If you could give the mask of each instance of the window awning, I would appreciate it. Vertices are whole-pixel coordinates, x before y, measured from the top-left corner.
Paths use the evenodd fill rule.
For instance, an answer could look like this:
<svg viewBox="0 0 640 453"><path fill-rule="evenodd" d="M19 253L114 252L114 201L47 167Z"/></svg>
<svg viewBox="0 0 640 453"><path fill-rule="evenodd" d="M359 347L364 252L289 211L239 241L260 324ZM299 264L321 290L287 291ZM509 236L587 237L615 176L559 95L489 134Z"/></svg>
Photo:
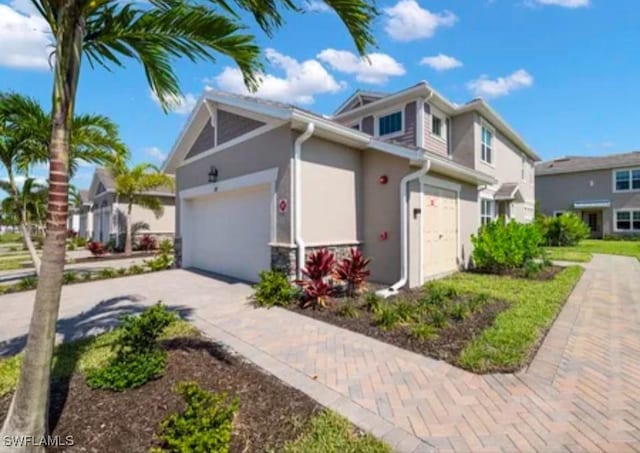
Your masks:
<svg viewBox="0 0 640 453"><path fill-rule="evenodd" d="M587 200L583 201L578 201L574 202L574 209L600 208L609 208L611 204L609 200Z"/></svg>

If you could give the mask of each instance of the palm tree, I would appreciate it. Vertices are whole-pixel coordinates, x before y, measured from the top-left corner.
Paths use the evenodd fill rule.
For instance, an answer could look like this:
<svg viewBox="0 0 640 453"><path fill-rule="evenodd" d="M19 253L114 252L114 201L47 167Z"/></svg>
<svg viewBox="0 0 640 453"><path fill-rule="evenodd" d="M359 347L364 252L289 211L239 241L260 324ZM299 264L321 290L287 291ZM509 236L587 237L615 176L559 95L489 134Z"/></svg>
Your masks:
<svg viewBox="0 0 640 453"><path fill-rule="evenodd" d="M23 219L29 233L33 228L40 233L44 230L44 226L46 219L46 205L48 193L48 187L44 184L39 183L33 177L27 177L21 187L17 188L18 197L14 197L13 190L9 181L4 180L0 180L0 188L10 195L2 201L2 208L4 212L10 213L18 218Z"/></svg>
<svg viewBox="0 0 640 453"><path fill-rule="evenodd" d="M15 198L15 204L19 205L20 194L15 177L19 174L25 175L27 181L32 164L48 162L48 150L50 146L51 115L46 113L40 104L33 99L16 93L0 93L0 163L4 166L7 173L8 193ZM105 116L84 114L73 117L69 153L69 176L73 176L81 162L92 163L102 165L109 164L128 155L126 148L119 138L117 126ZM36 272L40 271L40 259L33 245L25 219L19 218L24 242L31 256ZM18 211L19 216L25 211Z"/></svg>
<svg viewBox="0 0 640 453"><path fill-rule="evenodd" d="M127 203L126 222L125 247L124 251L127 256L132 253L133 224L131 219L132 209L134 204L150 210L159 218L163 213L163 206L162 201L158 196L154 196L152 192L161 189L167 189L174 190L174 181L172 177L160 171L156 166L146 163L141 163L129 169L125 166L113 169L116 193L120 201Z"/></svg>
<svg viewBox="0 0 640 453"><path fill-rule="evenodd" d="M258 86L262 68L260 50L253 35L247 33L241 13L248 13L269 37L284 21L282 14L286 11L301 12L303 0L212 0L205 2L182 0L154 0L147 2L128 0L32 0L39 13L49 23L54 41L54 53L51 138L49 142L49 190L47 228L41 269L30 327L18 384L1 435L45 436L51 362L64 268L72 123L81 64L83 56L93 65L123 67L123 59L134 59L141 63L150 87L166 110L181 93L172 62L175 58L185 57L192 61L215 61L216 54L225 55L235 61L243 75L245 83L252 91ZM324 0L338 15L350 33L359 53L363 54L375 41L369 29L377 13L373 0ZM21 450L33 450L32 446Z"/></svg>

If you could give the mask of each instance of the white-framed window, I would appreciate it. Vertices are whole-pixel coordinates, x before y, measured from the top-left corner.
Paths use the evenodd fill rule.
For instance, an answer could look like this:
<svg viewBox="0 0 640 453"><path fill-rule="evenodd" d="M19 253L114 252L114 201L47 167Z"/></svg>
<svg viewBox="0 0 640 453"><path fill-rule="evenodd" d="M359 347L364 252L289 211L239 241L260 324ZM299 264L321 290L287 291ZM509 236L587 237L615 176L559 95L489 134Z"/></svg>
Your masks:
<svg viewBox="0 0 640 453"><path fill-rule="evenodd" d="M432 114L431 116L432 118L432 134L438 137L443 138L444 138L443 133L443 123L442 119L437 116Z"/></svg>
<svg viewBox="0 0 640 453"><path fill-rule="evenodd" d="M493 163L493 144L494 132L488 127L483 125L481 129L481 161L491 164Z"/></svg>
<svg viewBox="0 0 640 453"><path fill-rule="evenodd" d="M490 199L484 198L480 198L480 212L481 226L487 225L489 223L494 220L495 216L495 201Z"/></svg>
<svg viewBox="0 0 640 453"><path fill-rule="evenodd" d="M616 192L635 191L640 190L640 168L634 169L614 170L614 191Z"/></svg>
<svg viewBox="0 0 640 453"><path fill-rule="evenodd" d="M636 232L640 231L640 210L616 210L614 216L615 214L615 230L622 232Z"/></svg>
<svg viewBox="0 0 640 453"><path fill-rule="evenodd" d="M397 133L402 132L403 128L403 122L402 111L395 111L397 112L390 113L383 116L378 117L378 135L383 136Z"/></svg>

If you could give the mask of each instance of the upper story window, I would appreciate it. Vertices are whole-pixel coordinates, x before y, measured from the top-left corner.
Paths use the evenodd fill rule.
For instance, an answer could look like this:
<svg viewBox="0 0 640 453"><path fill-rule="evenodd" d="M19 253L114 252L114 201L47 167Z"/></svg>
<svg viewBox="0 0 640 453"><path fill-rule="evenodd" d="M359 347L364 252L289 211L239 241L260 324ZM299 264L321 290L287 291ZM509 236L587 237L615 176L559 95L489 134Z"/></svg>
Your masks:
<svg viewBox="0 0 640 453"><path fill-rule="evenodd" d="M631 191L640 190L640 169L626 169L624 170L616 170L614 174L615 174L615 179L614 183L616 192L623 191Z"/></svg>
<svg viewBox="0 0 640 453"><path fill-rule="evenodd" d="M480 215L481 225L482 226L489 224L495 217L495 201L490 199L481 198L481 211Z"/></svg>
<svg viewBox="0 0 640 453"><path fill-rule="evenodd" d="M432 134L438 137L444 138L443 135L443 123L442 119L434 115L432 115Z"/></svg>
<svg viewBox="0 0 640 453"><path fill-rule="evenodd" d="M486 126L482 126L481 135L481 160L492 165L493 161L493 131Z"/></svg>
<svg viewBox="0 0 640 453"><path fill-rule="evenodd" d="M402 112L398 111L378 118L378 135L381 136L397 133L402 131Z"/></svg>

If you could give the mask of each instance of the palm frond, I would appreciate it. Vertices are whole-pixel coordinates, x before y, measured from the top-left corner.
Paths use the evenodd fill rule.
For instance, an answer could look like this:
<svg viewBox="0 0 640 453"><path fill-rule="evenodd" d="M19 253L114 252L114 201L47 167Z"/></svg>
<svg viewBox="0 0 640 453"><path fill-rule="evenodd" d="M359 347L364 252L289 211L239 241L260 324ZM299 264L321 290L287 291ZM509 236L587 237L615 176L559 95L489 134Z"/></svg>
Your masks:
<svg viewBox="0 0 640 453"><path fill-rule="evenodd" d="M157 197L151 196L138 196L137 199L137 204L142 207L151 210L154 214L157 219L163 215L164 209L161 199Z"/></svg>
<svg viewBox="0 0 640 453"><path fill-rule="evenodd" d="M142 9L133 4L105 4L88 19L84 50L91 64L99 64L106 67L123 65L123 58L134 58L142 64L151 89L157 96L165 110L171 108L171 102L181 95L171 60L183 56L194 62L200 60L215 61L214 52L228 56L234 60L242 72L246 85L256 89L262 66L259 59L260 51L252 35L244 32L245 28L238 20L221 15L216 11L201 5L175 1L167 2L172 8L160 7L157 1L151 9Z"/></svg>

